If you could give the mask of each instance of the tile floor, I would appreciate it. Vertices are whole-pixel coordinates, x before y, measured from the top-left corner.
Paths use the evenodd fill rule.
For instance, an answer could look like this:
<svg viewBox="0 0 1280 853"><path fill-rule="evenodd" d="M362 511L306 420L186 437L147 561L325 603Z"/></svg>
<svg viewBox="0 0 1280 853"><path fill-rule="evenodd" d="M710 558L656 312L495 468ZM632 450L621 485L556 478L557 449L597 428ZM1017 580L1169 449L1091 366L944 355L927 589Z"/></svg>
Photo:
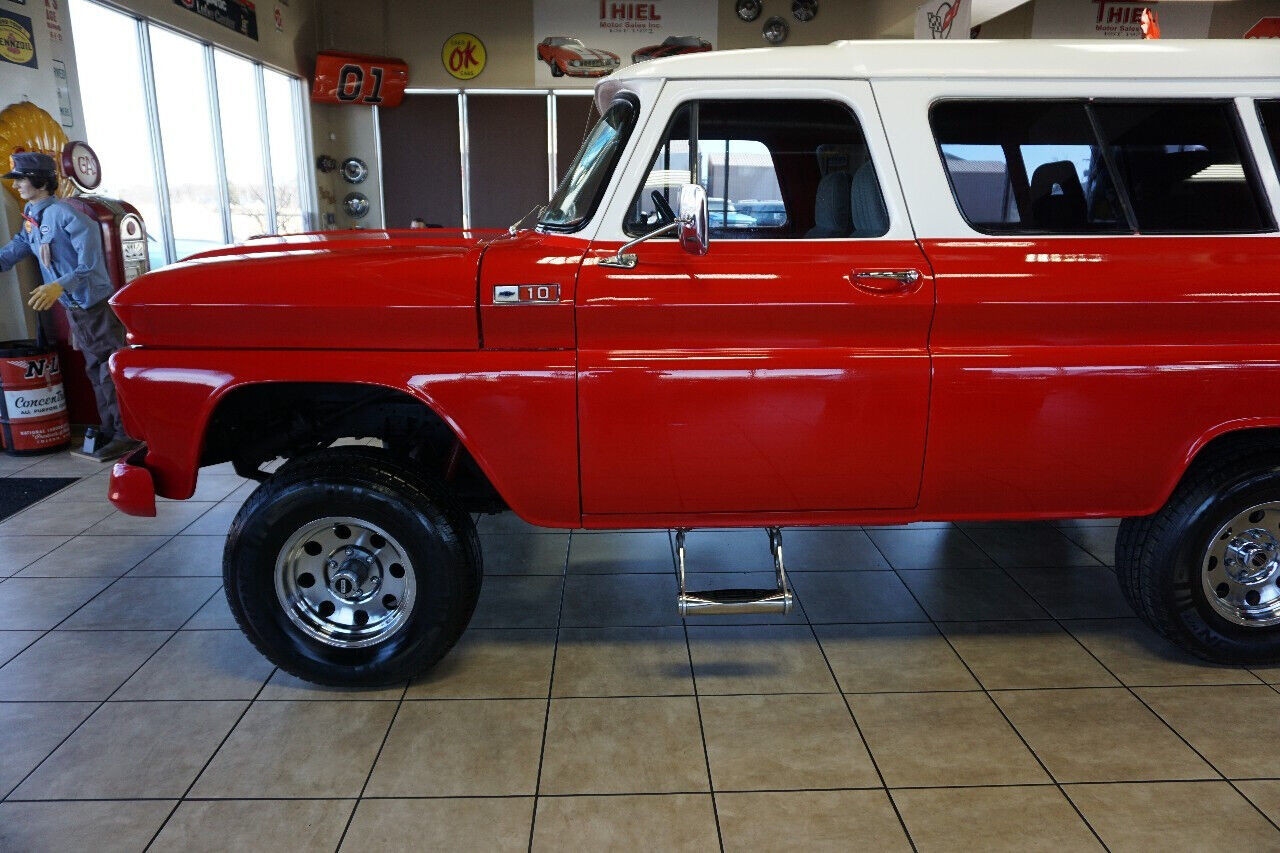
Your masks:
<svg viewBox="0 0 1280 853"><path fill-rule="evenodd" d="M207 471L192 502L162 503L157 520L122 517L104 500L106 469L62 455L33 461L0 457L0 476L83 475L85 479L0 525L0 850L24 850L743 849L994 850L1280 849L1280 670L1215 667L1187 658L1154 637L1121 602L1110 568L1113 523L943 525L785 532L783 545L800 605L790 618L712 618L684 623L675 615L672 543L666 532L573 533L532 528L509 515L479 520L488 573L475 619L459 646L434 672L412 684L364 694L318 689L277 672L235 630L221 593L220 556L225 528L253 486L221 468ZM768 582L770 561L762 531L697 531L689 536L690 567L705 580L729 585Z"/></svg>

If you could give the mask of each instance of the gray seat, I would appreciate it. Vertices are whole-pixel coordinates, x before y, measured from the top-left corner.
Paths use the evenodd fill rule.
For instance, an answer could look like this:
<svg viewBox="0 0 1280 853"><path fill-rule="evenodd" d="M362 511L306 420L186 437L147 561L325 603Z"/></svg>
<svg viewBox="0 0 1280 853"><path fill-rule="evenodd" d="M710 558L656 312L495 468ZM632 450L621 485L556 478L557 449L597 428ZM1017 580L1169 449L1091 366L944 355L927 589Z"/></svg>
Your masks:
<svg viewBox="0 0 1280 853"><path fill-rule="evenodd" d="M846 237L852 227L850 207L852 178L848 172L839 171L826 174L818 184L815 206L815 226L805 234L806 238Z"/></svg>
<svg viewBox="0 0 1280 853"><path fill-rule="evenodd" d="M1034 171L1030 184L1030 197L1032 217L1038 229L1055 233L1086 231L1088 218L1087 203L1075 166L1070 161L1056 161L1043 164Z"/></svg>
<svg viewBox="0 0 1280 853"><path fill-rule="evenodd" d="M850 206L852 222L849 236L856 237L878 237L888 232L889 220L873 163L868 160L861 165L853 175L850 190Z"/></svg>

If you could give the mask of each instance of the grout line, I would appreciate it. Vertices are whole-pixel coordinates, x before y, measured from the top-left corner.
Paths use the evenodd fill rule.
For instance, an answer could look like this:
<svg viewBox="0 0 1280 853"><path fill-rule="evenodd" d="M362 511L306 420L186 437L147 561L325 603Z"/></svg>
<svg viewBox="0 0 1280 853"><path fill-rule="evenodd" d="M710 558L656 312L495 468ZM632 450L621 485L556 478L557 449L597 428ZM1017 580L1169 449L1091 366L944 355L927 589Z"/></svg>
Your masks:
<svg viewBox="0 0 1280 853"><path fill-rule="evenodd" d="M360 803L363 799L366 791L403 705L411 682L406 681L381 742L377 751L371 763L365 779L358 794L352 803L352 807L334 849L336 853L341 847L349 831Z"/></svg>
<svg viewBox="0 0 1280 853"><path fill-rule="evenodd" d="M548 734L550 712L554 690L555 667L558 654L558 645L568 578L567 569L572 546L572 531L565 541L564 564L564 571L561 576L561 592L557 615L557 624L553 641L551 669L549 675L542 737L535 780L527 850L532 851L539 800L543 795L541 791L541 780Z"/></svg>

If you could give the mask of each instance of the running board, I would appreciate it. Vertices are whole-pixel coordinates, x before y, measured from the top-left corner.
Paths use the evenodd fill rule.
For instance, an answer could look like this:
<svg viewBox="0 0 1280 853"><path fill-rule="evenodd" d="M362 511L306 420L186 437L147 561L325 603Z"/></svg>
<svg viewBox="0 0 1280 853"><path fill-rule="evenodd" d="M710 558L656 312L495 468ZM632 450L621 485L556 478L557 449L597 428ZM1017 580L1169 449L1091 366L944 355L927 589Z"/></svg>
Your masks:
<svg viewBox="0 0 1280 853"><path fill-rule="evenodd" d="M681 617L700 615L735 614L790 614L795 600L788 584L783 561L780 529L776 527L766 528L775 568L776 587L755 589L732 588L691 591L686 588L685 537L688 529L676 529L676 551L679 586L678 611Z"/></svg>

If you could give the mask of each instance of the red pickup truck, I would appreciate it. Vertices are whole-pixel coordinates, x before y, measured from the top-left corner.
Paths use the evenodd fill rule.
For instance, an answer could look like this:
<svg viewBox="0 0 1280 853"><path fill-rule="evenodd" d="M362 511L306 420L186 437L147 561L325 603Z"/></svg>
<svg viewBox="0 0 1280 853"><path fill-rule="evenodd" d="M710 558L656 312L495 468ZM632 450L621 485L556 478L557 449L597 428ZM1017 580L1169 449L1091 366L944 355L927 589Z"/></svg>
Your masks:
<svg viewBox="0 0 1280 853"><path fill-rule="evenodd" d="M112 360L127 427L147 445L113 470L111 500L126 513L153 514L155 497L189 498L200 467L228 461L262 483L234 521L225 550L226 589L233 612L255 645L285 670L322 683L377 684L400 680L437 662L464 631L481 587L482 559L470 513L509 509L533 524L565 528L673 528L751 526L769 529L777 584L766 590L687 590L678 546L681 613L783 612L791 606L780 533L783 526L1122 516L1115 560L1122 590L1137 612L1167 638L1212 661L1280 661L1280 345L1273 338L1280 313L1279 47L1260 43L1113 44L853 43L654 60L610 77L596 88L601 117L536 225L507 232L357 231L259 239L204 254L138 279L112 300L132 343ZM770 217L707 215L707 197L768 205ZM334 446L350 438L374 439L376 446Z"/></svg>

